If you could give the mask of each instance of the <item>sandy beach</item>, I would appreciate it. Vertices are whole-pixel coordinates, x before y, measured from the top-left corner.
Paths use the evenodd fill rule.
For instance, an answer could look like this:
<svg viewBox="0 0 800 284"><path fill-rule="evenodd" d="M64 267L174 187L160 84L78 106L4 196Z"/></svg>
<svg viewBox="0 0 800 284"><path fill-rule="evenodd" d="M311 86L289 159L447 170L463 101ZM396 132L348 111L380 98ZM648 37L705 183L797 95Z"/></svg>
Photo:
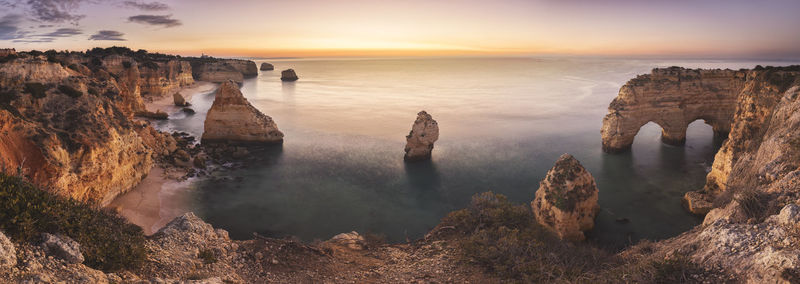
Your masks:
<svg viewBox="0 0 800 284"><path fill-rule="evenodd" d="M194 178L178 182L178 178L184 173L177 173L155 165L144 180L130 191L119 196L108 205L109 208L117 208L121 215L133 223L143 228L145 234L150 235L156 232L174 218L192 210L191 193L193 186ZM217 88L218 84L199 81L179 91L189 103L194 95L210 92ZM159 110L172 113L182 109L174 105L173 97L169 95L145 104L147 109L151 111Z"/></svg>

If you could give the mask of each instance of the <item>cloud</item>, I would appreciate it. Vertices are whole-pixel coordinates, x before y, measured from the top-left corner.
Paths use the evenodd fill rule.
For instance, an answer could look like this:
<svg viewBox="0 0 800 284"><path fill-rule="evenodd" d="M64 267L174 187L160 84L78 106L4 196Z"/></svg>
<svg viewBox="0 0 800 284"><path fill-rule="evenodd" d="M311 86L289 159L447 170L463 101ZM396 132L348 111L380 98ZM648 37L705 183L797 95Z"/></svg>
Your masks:
<svg viewBox="0 0 800 284"><path fill-rule="evenodd" d="M13 40L13 42L18 43L47 43L52 42L56 39L52 38L37 38L35 39L21 39Z"/></svg>
<svg viewBox="0 0 800 284"><path fill-rule="evenodd" d="M123 5L127 7L139 9L145 11L161 11L168 10L169 6L163 3L157 2L150 2L150 3L139 1L125 1L124 0Z"/></svg>
<svg viewBox="0 0 800 284"><path fill-rule="evenodd" d="M82 34L82 30L75 28L61 28L50 33L38 35L36 36L45 37L69 37Z"/></svg>
<svg viewBox="0 0 800 284"><path fill-rule="evenodd" d="M160 25L168 28L183 25L179 20L171 18L173 15L139 15L133 16L128 18L129 22L133 22L142 24L153 25Z"/></svg>
<svg viewBox="0 0 800 284"><path fill-rule="evenodd" d="M20 30L19 26L22 22L23 18L21 15L15 14L8 14L0 17L0 40L10 40L22 38L26 35L26 32Z"/></svg>
<svg viewBox="0 0 800 284"><path fill-rule="evenodd" d="M89 0L28 0L24 3L30 8L31 14L35 20L50 23L60 23L69 22L75 24L86 16L73 13L81 4Z"/></svg>
<svg viewBox="0 0 800 284"><path fill-rule="evenodd" d="M89 37L89 40L115 41L126 41L126 39L122 38L125 34L117 31L107 30L101 30L94 34Z"/></svg>

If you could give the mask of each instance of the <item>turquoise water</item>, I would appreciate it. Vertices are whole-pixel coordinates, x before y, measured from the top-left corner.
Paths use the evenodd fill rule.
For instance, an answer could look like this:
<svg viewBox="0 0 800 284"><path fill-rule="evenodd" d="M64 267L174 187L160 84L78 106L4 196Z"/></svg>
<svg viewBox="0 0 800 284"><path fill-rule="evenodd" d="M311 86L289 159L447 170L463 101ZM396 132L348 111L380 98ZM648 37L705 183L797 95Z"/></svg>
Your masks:
<svg viewBox="0 0 800 284"><path fill-rule="evenodd" d="M410 58L396 59L340 58L336 59L293 59L269 60L277 71L262 71L257 78L246 80L241 89L252 104L274 119L286 137L283 145L258 154L258 161L239 169L219 173L230 178L201 180L193 194L195 211L211 224L229 230L233 238L250 238L253 232L274 237L293 235L305 240L327 239L336 234L353 230L385 234L392 242L420 238L449 212L465 207L473 194L490 190L507 196L516 203L529 203L546 172L563 152L572 154L594 175L600 190L601 212L589 239L614 248L642 239L661 239L679 234L698 224L701 220L683 211L680 200L685 191L700 189L721 141L714 141L711 128L700 121L690 124L685 147L668 146L659 142L660 130L654 123L643 126L630 153L606 154L601 151L600 128L609 103L627 80L657 67L753 68L756 64L786 65L782 62L600 59L584 58ZM405 138L419 110L426 110L439 122L440 134L431 162L405 164L403 160ZM213 93L194 96L192 102L198 114L188 117L178 115L159 126L201 135L204 116L213 99ZM301 80L283 84L279 79L281 69L295 68ZM616 223L617 218L628 218L630 223Z"/></svg>

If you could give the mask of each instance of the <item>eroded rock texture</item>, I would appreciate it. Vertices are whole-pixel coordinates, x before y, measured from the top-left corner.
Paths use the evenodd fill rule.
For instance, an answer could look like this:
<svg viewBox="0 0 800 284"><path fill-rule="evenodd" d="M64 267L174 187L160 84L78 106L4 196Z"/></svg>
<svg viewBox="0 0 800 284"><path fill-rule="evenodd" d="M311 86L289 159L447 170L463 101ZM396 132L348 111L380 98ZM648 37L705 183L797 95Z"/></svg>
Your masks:
<svg viewBox="0 0 800 284"><path fill-rule="evenodd" d="M217 91L215 99L207 115L204 126L204 132L202 136L202 143L225 142L230 142L247 144L256 143L282 143L284 134L278 130L276 123L270 117L265 115L250 104L240 91L238 85L232 81L227 81L221 85Z"/></svg>
<svg viewBox="0 0 800 284"><path fill-rule="evenodd" d="M197 80L218 83L222 83L231 80L238 83L242 83L245 78L254 77L258 75L258 69L255 62L247 60L229 59L201 58L188 59L191 64L194 78Z"/></svg>
<svg viewBox="0 0 800 284"><path fill-rule="evenodd" d="M598 189L592 176L572 155L564 154L557 160L555 164L547 173L545 178L540 182L540 186L536 193L535 199L531 203L531 208L538 222L544 226L556 232L560 238L573 241L580 241L586 239L583 232L590 230L594 227L594 220L599 210L598 201Z"/></svg>
<svg viewBox="0 0 800 284"><path fill-rule="evenodd" d="M431 158L431 153L434 147L434 142L438 140L439 136L439 131L438 124L432 117L432 116L423 110L424 111L419 112L410 132L407 137L407 143L405 147L405 152L404 161L412 161L427 160Z"/></svg>
<svg viewBox="0 0 800 284"><path fill-rule="evenodd" d="M700 119L711 125L716 135L724 138L730 130L731 121L736 110L737 97L744 85L746 72L729 70L704 70L673 67L662 69L654 69L651 74L641 75L629 81L620 89L619 94L610 104L608 113L603 120L602 134L603 148L606 152L617 152L629 149L640 127L651 121L662 127L662 140L666 143L679 146L685 142L686 129L691 122Z"/></svg>

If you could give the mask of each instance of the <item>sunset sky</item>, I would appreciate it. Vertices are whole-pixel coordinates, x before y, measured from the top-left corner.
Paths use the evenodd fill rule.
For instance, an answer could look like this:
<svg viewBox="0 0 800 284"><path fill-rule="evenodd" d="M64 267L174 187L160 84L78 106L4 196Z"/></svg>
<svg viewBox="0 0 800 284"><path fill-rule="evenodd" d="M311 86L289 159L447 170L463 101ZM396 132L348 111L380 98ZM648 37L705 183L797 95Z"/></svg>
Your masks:
<svg viewBox="0 0 800 284"><path fill-rule="evenodd" d="M528 54L695 57L800 58L800 0L707 0L701 1L669 0L503 0L487 1L465 0L282 0L278 1L248 0L241 1L193 0L128 1L124 0L0 0L0 47L12 47L22 50L36 49L81 50L97 46L125 45L132 48L186 55L198 55L203 52L218 56L292 56L457 55Z"/></svg>

